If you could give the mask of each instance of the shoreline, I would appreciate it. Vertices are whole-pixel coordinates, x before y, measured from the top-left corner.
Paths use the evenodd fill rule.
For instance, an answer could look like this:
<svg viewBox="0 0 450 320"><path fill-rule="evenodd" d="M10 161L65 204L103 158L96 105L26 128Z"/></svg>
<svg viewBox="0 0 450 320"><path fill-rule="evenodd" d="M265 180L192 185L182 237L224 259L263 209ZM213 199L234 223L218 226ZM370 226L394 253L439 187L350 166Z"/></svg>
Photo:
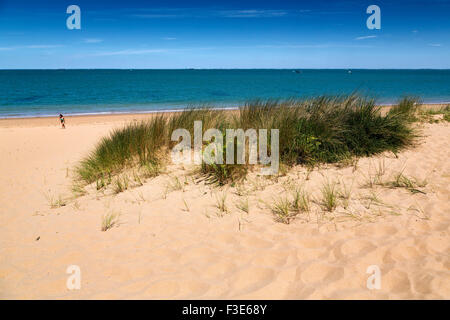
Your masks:
<svg viewBox="0 0 450 320"><path fill-rule="evenodd" d="M142 114L151 114L170 113L181 112L187 109L191 109L188 107L184 108L174 109L167 109L145 110L120 111L91 112L81 113L66 113L63 115L72 117L87 116L119 115ZM51 118L56 116L54 115L45 114L43 115L32 115L28 116L24 115L6 116L0 116L0 120L5 119L21 119L44 118ZM219 107L211 109L222 110L236 110L240 107Z"/></svg>
<svg viewBox="0 0 450 320"><path fill-rule="evenodd" d="M160 110L137 112L103 113L77 114L65 114L66 121L69 120L67 124L69 128L72 125L79 125L95 123L99 124L103 124L144 120L150 116L164 114L169 115L177 112L181 112L186 109L179 109L175 110ZM0 128L23 127L59 126L60 126L58 115L52 116L18 117L0 118ZM431 109L445 107L449 103L427 103L422 105L422 107ZM235 111L239 109L239 107L232 107L228 108L213 108L222 110ZM393 106L384 104L379 106L384 109Z"/></svg>

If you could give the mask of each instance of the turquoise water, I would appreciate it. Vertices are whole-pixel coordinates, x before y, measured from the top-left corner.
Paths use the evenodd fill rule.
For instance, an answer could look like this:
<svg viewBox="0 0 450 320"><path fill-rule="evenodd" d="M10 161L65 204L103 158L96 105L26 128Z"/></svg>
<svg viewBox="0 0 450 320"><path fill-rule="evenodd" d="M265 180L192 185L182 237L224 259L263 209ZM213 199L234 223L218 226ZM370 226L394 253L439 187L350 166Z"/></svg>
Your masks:
<svg viewBox="0 0 450 320"><path fill-rule="evenodd" d="M125 112L145 112L161 110L172 110L200 104L213 104L220 107L234 107L246 101L258 98L266 99L270 98L277 99L323 95L347 94L357 92L375 98L377 102L385 104L394 103L404 95L414 95L429 103L450 101L450 70L352 70L350 74L347 70L302 70L298 72L291 70L265 70L0 70L0 117L43 116L53 116L59 114L91 114Z"/></svg>

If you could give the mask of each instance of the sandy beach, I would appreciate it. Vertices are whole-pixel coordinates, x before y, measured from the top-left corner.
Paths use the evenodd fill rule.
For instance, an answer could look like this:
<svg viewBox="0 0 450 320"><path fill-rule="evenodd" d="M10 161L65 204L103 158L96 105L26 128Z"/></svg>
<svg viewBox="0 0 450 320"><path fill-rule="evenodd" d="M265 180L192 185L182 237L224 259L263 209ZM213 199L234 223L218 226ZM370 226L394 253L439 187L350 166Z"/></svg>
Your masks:
<svg viewBox="0 0 450 320"><path fill-rule="evenodd" d="M96 143L113 129L152 116L147 114L66 117L67 129L61 130L57 118L4 119L0 121L0 299L450 299L450 123L421 124L421 137L416 145L395 155L387 152L375 157L363 158L349 166L323 165L309 173L302 165L275 179L267 179L252 172L244 184L217 188L198 180L190 167L169 165L163 174L116 195L92 190L83 196L74 198L71 190L74 166L93 149ZM299 216L288 225L275 221L270 205L280 197L289 196L294 187L300 185L311 194L311 212ZM334 181L341 190L348 190L349 197L333 212L325 212L317 202L323 181ZM368 187L368 181L377 173L377 178L387 182L400 172L420 183L419 192L376 185ZM81 289L69 290L65 284L69 276L66 271L70 265L79 266L81 271ZM381 289L367 289L368 266L377 265L381 272ZM118 215L118 223L105 233L101 231L102 217L107 214ZM226 211L217 207L217 199L225 197ZM241 209L244 201L248 204L248 210Z"/></svg>

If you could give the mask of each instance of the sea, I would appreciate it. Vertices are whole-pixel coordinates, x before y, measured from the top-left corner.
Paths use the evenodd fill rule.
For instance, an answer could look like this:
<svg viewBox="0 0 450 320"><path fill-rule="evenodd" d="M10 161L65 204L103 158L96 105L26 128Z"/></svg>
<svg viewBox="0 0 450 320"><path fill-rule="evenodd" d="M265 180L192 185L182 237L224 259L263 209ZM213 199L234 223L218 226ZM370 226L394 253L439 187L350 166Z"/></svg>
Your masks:
<svg viewBox="0 0 450 320"><path fill-rule="evenodd" d="M180 110L193 107L208 106L219 108L235 108L254 100L302 98L308 98L326 95L345 95L355 93L375 99L378 104L394 104L404 96L414 96L426 103L450 103L450 70L391 70L341 69L187 69L180 70L102 69L61 70L0 70L0 118L23 117L42 117L55 116L60 114L69 115L152 112Z"/></svg>

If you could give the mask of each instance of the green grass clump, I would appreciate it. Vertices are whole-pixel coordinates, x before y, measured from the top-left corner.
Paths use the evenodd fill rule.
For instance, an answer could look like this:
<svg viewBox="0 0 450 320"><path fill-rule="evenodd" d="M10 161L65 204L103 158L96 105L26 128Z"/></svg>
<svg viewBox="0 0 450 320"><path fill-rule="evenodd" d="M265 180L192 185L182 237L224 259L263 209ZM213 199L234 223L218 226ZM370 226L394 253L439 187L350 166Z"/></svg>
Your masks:
<svg viewBox="0 0 450 320"><path fill-rule="evenodd" d="M291 210L291 202L286 198L281 198L277 200L276 200L271 208L272 212L275 214L276 218L277 221L282 223L289 224L294 219L297 212Z"/></svg>
<svg viewBox="0 0 450 320"><path fill-rule="evenodd" d="M206 181L213 184L224 185L228 182L237 181L243 178L246 174L248 169L248 165L230 164L210 164L202 163L201 168L201 173L207 176Z"/></svg>
<svg viewBox="0 0 450 320"><path fill-rule="evenodd" d="M342 202L344 208L347 209L350 203L351 196L352 192L353 183L349 186L343 181L341 181L341 187L338 191L339 198L341 198Z"/></svg>
<svg viewBox="0 0 450 320"><path fill-rule="evenodd" d="M118 222L119 214L112 212L114 213L105 214L107 215L102 216L101 231L105 232L113 227L118 224Z"/></svg>
<svg viewBox="0 0 450 320"><path fill-rule="evenodd" d="M158 176L161 172L161 168L159 164L158 163L150 162L144 164L141 169L141 174L143 178L152 178Z"/></svg>
<svg viewBox="0 0 450 320"><path fill-rule="evenodd" d="M220 194L216 194L216 206L220 211L222 213L226 213L228 212L228 208L226 204L227 194L227 192L225 191Z"/></svg>
<svg viewBox="0 0 450 320"><path fill-rule="evenodd" d="M322 197L321 202L321 203L326 210L331 212L332 211L337 207L338 193L338 191L336 187L336 183L331 183L327 181L323 186L321 190Z"/></svg>
<svg viewBox="0 0 450 320"><path fill-rule="evenodd" d="M169 192L177 191L182 190L184 193L184 188L182 183L178 177L173 177L166 185L166 190Z"/></svg>
<svg viewBox="0 0 450 320"><path fill-rule="evenodd" d="M103 138L90 155L83 159L77 169L77 173L79 178L87 183L91 183L99 179L120 173L124 169L138 164L143 165L157 162L158 153L162 147L167 145L169 138L166 131L166 119L162 116L156 116L145 122L130 124L120 129L116 129L107 137Z"/></svg>
<svg viewBox="0 0 450 320"><path fill-rule="evenodd" d="M117 194L122 192L128 189L129 185L129 177L126 175L121 175L117 176L113 183L113 192Z"/></svg>
<svg viewBox="0 0 450 320"><path fill-rule="evenodd" d="M450 122L450 112L448 112L444 114L443 119L448 122Z"/></svg>
<svg viewBox="0 0 450 320"><path fill-rule="evenodd" d="M236 205L236 207L244 212L249 213L249 201L247 197L245 200L240 200Z"/></svg>
<svg viewBox="0 0 450 320"><path fill-rule="evenodd" d="M48 192L44 192L44 195L47 200L49 206L53 209L65 206L67 205L67 200L66 200L60 195L56 196L50 192L50 189Z"/></svg>
<svg viewBox="0 0 450 320"><path fill-rule="evenodd" d="M442 121L450 121L450 105L446 105L448 106L437 108L439 109L434 109L420 110L418 113L419 121L423 122L434 123L438 123ZM442 119L439 118L438 115L442 115Z"/></svg>
<svg viewBox="0 0 450 320"><path fill-rule="evenodd" d="M400 173L395 174L393 180L387 183L387 185L393 188L404 188L411 192L412 193L426 193L421 190L418 188L423 188L427 185L427 181L426 180L420 181L414 178L409 177L402 172L398 172Z"/></svg>
<svg viewBox="0 0 450 320"><path fill-rule="evenodd" d="M262 101L255 101L247 103L236 112L230 112L208 108L190 109L170 115L155 116L144 122L129 124L123 128L114 130L109 136L104 138L88 156L82 160L76 170L78 179L87 184L98 181L97 188L102 189L110 179L128 169L138 166L150 177L158 175L165 159L169 157L170 149L179 142L171 141L171 135L174 129L183 128L189 131L193 140L194 121L202 121L202 133L211 128L217 128L225 134L226 129L268 129L268 148L270 152L270 129L279 129L279 142L280 164L284 166L303 164L312 167L319 163L331 163L379 153L389 150L395 152L413 143L416 135L411 123L416 120L415 116L418 104L417 99L405 98L385 114L381 113L374 100L354 95L349 96L321 97L306 100ZM250 166L237 164L210 164L202 163L200 170L206 176L208 181L222 185L241 179L246 175ZM224 138L224 160L228 150ZM238 141L233 142L236 151ZM246 152L247 161L249 151L247 145Z"/></svg>
<svg viewBox="0 0 450 320"><path fill-rule="evenodd" d="M316 163L326 162L330 163L340 161L350 157L372 155L388 150L395 152L401 148L412 143L415 136L410 124L416 109L417 101L406 97L398 105L393 107L387 114L382 115L374 100L364 98L355 95L340 97L322 97L301 101L294 100L276 103L270 102L257 102L247 105L240 110L240 124L243 129L254 128L280 129L279 143L280 147L280 162L287 164L305 164L312 165Z"/></svg>
<svg viewBox="0 0 450 320"><path fill-rule="evenodd" d="M80 197L86 194L87 192L84 188L83 186L78 183L74 183L71 188L72 193L74 198Z"/></svg>
<svg viewBox="0 0 450 320"><path fill-rule="evenodd" d="M310 211L310 195L303 188L297 187L291 191L291 199L285 197L281 197L274 200L273 204L269 206L272 212L275 216L275 220L282 223L286 224L290 224L300 213L305 213Z"/></svg>
<svg viewBox="0 0 450 320"><path fill-rule="evenodd" d="M411 123L419 120L417 116L418 111L421 104L419 99L414 97L404 97L398 104L394 106L390 109L388 114L401 116L403 119Z"/></svg>
<svg viewBox="0 0 450 320"><path fill-rule="evenodd" d="M305 212L309 212L310 210L310 195L302 188L295 188L292 192L292 198L293 196L292 205L291 203L292 208L298 211Z"/></svg>

